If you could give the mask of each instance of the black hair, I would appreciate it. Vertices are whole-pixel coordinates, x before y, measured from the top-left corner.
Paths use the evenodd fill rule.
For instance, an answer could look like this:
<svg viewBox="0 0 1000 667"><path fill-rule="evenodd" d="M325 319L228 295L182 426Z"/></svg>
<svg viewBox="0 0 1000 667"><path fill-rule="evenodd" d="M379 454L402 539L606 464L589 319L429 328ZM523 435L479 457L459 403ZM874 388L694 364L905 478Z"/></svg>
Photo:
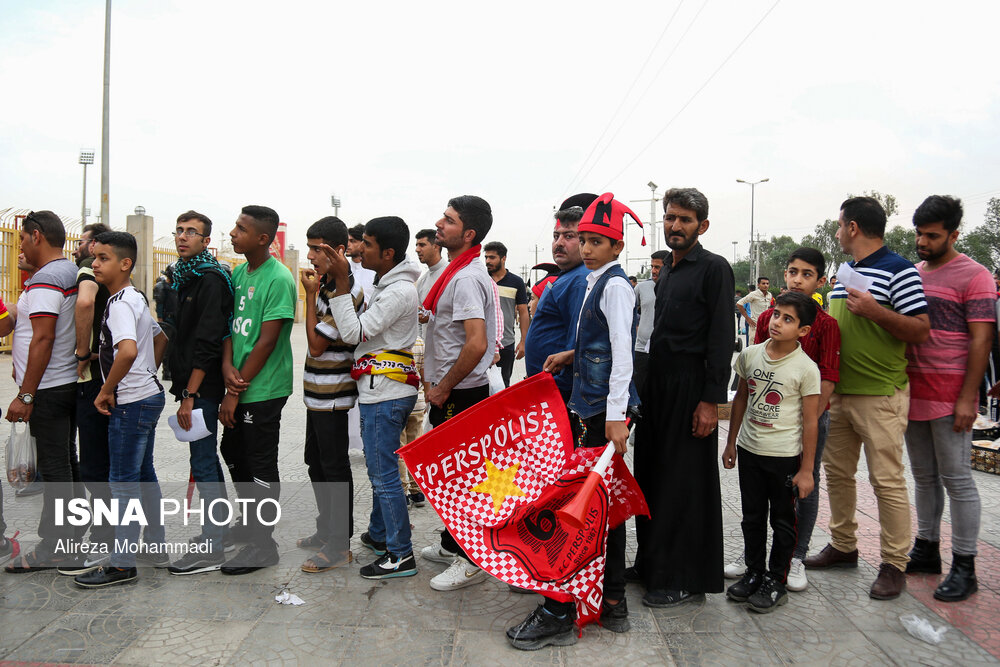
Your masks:
<svg viewBox="0 0 1000 667"><path fill-rule="evenodd" d="M449 199L448 206L454 209L458 214L463 226L463 231L471 229L476 233L472 241L473 246L481 243L491 228L493 220L491 207L484 199L473 195L465 195Z"/></svg>
<svg viewBox="0 0 1000 667"><path fill-rule="evenodd" d="M432 229L422 229L415 234L415 240L426 239L429 243L434 244L436 239L436 230Z"/></svg>
<svg viewBox="0 0 1000 667"><path fill-rule="evenodd" d="M631 275L627 277L629 281L636 282L637 280L636 276L635 275Z"/></svg>
<svg viewBox="0 0 1000 667"><path fill-rule="evenodd" d="M81 231L81 235L89 232L92 239L104 232L111 231L107 225L97 222L99 223L92 223L84 226Z"/></svg>
<svg viewBox="0 0 1000 667"><path fill-rule="evenodd" d="M334 248L341 246L346 246L348 242L348 231L345 223L336 216L327 216L316 221L306 230L306 239L321 239L328 245Z"/></svg>
<svg viewBox="0 0 1000 667"><path fill-rule="evenodd" d="M764 276L759 276L757 280L757 285L760 285L761 282L767 280L770 284L770 280L768 277Z"/></svg>
<svg viewBox="0 0 1000 667"><path fill-rule="evenodd" d="M841 205L841 209L844 221L848 223L852 221L856 222L863 234L869 238L884 238L887 218L883 207L875 198L863 196L847 198Z"/></svg>
<svg viewBox="0 0 1000 667"><path fill-rule="evenodd" d="M809 247L800 247L791 253L786 263L786 267L796 260L800 260L812 266L820 277L826 276L826 261L824 255L819 250Z"/></svg>
<svg viewBox="0 0 1000 667"><path fill-rule="evenodd" d="M665 211L668 205L672 204L688 210L694 211L699 223L707 219L709 211L709 205L706 196L695 188L673 188L666 191L663 195L663 206Z"/></svg>
<svg viewBox="0 0 1000 667"><path fill-rule="evenodd" d="M251 218L255 221L255 226L258 231L267 235L269 244L275 239L279 224L279 215L272 209L266 206L250 205L242 208L241 213Z"/></svg>
<svg viewBox="0 0 1000 667"><path fill-rule="evenodd" d="M651 253L651 260L656 260L665 261L669 254L669 252L665 250L659 250Z"/></svg>
<svg viewBox="0 0 1000 667"><path fill-rule="evenodd" d="M30 212L21 223L25 232L30 233L37 230L46 240L48 244L54 248L64 248L66 237L65 229L59 216L48 210Z"/></svg>
<svg viewBox="0 0 1000 667"><path fill-rule="evenodd" d="M775 299L775 306L790 306L795 309L796 315L799 320L799 327L810 326L814 323L817 315L817 306L815 301L811 297L800 292L787 291L779 294Z"/></svg>
<svg viewBox="0 0 1000 667"><path fill-rule="evenodd" d="M206 238L210 238L212 231L212 221L205 215L189 209L188 211L179 215L176 221L178 223L186 222L192 220L200 221L204 226L204 234Z"/></svg>
<svg viewBox="0 0 1000 667"><path fill-rule="evenodd" d="M95 238L96 243L110 246L118 259L129 259L133 262L130 271L134 267L137 256L137 243L135 237L131 234L127 232L115 231L109 231L100 234Z"/></svg>
<svg viewBox="0 0 1000 667"><path fill-rule="evenodd" d="M945 195L933 195L927 198L916 210L913 216L913 225L916 227L937 222L941 222L944 228L949 232L956 231L962 222L963 212L963 207L960 199Z"/></svg>
<svg viewBox="0 0 1000 667"><path fill-rule="evenodd" d="M350 238L354 240L358 241L362 240L364 235L366 226L360 223L353 226L348 230Z"/></svg>
<svg viewBox="0 0 1000 667"><path fill-rule="evenodd" d="M484 253L489 252L495 252L499 257L504 258L507 256L507 247L501 242L495 241L487 244L483 247Z"/></svg>
<svg viewBox="0 0 1000 667"><path fill-rule="evenodd" d="M392 249L394 253L393 261L396 266L405 259L405 253L409 240L409 228L401 218L394 216L388 216L371 219L364 227L364 233L374 239L381 251Z"/></svg>

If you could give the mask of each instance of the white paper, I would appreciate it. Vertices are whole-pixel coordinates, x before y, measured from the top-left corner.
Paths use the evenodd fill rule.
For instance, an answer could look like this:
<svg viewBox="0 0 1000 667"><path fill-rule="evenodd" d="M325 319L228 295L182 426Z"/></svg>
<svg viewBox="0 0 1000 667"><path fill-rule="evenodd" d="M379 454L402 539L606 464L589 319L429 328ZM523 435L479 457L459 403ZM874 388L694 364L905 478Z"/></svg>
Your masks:
<svg viewBox="0 0 1000 667"><path fill-rule="evenodd" d="M298 606L304 604L304 601L296 595L292 594L286 589L284 589L275 597L275 601L281 604Z"/></svg>
<svg viewBox="0 0 1000 667"><path fill-rule="evenodd" d="M837 280L846 288L855 289L862 292L868 292L873 283L873 280L857 271L846 262L842 262L837 270Z"/></svg>
<svg viewBox="0 0 1000 667"><path fill-rule="evenodd" d="M182 429L178 423L176 415L172 415L168 417L168 424L172 429L178 441L185 442L191 442L196 441L211 435L211 431L207 427L205 422L203 410L199 408L192 410L191 416L191 429L187 430Z"/></svg>

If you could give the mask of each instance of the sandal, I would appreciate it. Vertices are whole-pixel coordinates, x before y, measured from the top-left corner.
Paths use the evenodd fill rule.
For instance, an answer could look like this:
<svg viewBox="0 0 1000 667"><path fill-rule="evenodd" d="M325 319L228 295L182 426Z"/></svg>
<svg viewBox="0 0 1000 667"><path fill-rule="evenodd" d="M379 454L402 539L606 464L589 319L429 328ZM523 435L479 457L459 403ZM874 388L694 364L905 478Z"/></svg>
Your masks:
<svg viewBox="0 0 1000 667"><path fill-rule="evenodd" d="M326 544L320 537L318 533L316 533L306 538L301 538L296 541L296 547L304 549L320 549Z"/></svg>
<svg viewBox="0 0 1000 667"><path fill-rule="evenodd" d="M22 574L54 569L62 563L62 561L57 561L49 557L40 556L36 550L30 553L22 555L4 568L7 573L12 574Z"/></svg>
<svg viewBox="0 0 1000 667"><path fill-rule="evenodd" d="M309 558L301 567L301 571L308 573L319 573L328 571L335 568L349 564L353 558L353 554L349 550L345 553L338 554L340 557L337 562L332 562L322 549Z"/></svg>

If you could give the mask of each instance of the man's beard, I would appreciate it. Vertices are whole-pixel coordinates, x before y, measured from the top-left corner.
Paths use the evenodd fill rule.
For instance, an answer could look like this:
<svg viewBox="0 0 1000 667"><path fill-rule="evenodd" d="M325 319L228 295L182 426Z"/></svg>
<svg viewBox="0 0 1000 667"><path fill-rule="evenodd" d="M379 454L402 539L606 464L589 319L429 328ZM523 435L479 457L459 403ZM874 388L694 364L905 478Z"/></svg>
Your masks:
<svg viewBox="0 0 1000 667"><path fill-rule="evenodd" d="M673 250L686 250L693 246L698 241L698 234L693 234L689 237L685 236L682 241L677 238L681 235L671 235L667 237L667 245Z"/></svg>

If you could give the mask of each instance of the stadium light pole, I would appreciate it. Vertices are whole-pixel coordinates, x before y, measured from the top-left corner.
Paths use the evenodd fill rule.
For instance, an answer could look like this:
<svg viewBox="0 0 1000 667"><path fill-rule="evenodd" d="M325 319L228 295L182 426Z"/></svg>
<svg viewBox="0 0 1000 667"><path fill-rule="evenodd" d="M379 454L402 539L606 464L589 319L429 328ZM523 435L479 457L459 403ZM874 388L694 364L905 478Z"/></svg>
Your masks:
<svg viewBox="0 0 1000 667"><path fill-rule="evenodd" d="M737 183L748 184L751 188L751 211L750 234L750 250L751 272L751 284L756 284L756 274L757 270L754 252L754 214L755 192L755 186L762 183L768 182L770 178L764 178L757 181L748 181L741 179L736 179Z"/></svg>
<svg viewBox="0 0 1000 667"><path fill-rule="evenodd" d="M87 212L86 203L87 171L87 166L94 163L95 154L93 149L81 149L79 155L79 164L83 166L83 179L81 213L81 227L86 225Z"/></svg>

